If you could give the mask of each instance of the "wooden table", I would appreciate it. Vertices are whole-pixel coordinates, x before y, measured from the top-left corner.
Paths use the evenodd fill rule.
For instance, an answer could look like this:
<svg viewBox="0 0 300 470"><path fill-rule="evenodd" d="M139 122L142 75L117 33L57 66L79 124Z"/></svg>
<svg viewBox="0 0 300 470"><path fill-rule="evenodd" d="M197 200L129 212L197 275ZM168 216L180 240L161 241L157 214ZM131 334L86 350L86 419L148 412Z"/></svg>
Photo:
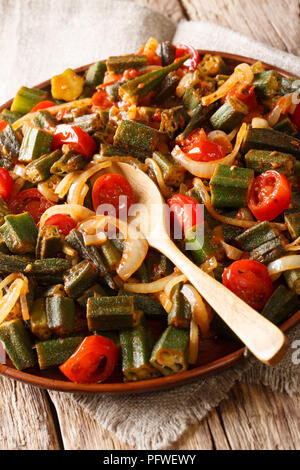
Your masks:
<svg viewBox="0 0 300 470"><path fill-rule="evenodd" d="M0 377L0 449L73 449L105 449L109 450L130 449L118 440L115 435L106 431L77 405L72 402L67 394L45 391ZM272 392L264 386L237 384L230 393L228 399L223 401L203 422L192 427L173 448L182 449L299 449L300 443L297 414L300 407L300 397L292 398L285 394ZM293 0L217 0L135 0L141 4L145 4L167 15L177 22L182 18L196 19L205 19L226 26L274 46L298 54L300 50L299 19L299 1Z"/></svg>

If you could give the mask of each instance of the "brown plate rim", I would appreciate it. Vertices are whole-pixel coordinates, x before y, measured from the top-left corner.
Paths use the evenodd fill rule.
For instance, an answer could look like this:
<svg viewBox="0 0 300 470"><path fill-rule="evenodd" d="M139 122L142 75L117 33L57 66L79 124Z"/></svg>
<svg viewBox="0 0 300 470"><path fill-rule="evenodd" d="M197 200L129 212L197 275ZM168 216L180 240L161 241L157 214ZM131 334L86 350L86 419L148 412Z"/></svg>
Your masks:
<svg viewBox="0 0 300 470"><path fill-rule="evenodd" d="M87 384L78 384L67 381L48 378L17 370L4 364L0 364L0 374L27 384L33 385L40 388L71 393L108 394L130 394L159 391L193 382L199 378L218 372L228 368L245 359L245 346L216 360L192 369L174 375L137 382L117 383ZM198 50L201 55L208 53L221 55L223 58L232 60L236 62L246 62L250 64L256 63L257 59L219 51L205 50ZM284 332L296 325L300 320L300 310L283 323L280 327ZM282 69L264 62L261 63L266 67L274 69L286 76L292 77L294 75ZM74 69L78 73L82 73L92 64L88 64ZM47 80L34 87L37 88L43 88L50 85L50 80ZM7 107L11 107L12 99L0 106L0 112Z"/></svg>

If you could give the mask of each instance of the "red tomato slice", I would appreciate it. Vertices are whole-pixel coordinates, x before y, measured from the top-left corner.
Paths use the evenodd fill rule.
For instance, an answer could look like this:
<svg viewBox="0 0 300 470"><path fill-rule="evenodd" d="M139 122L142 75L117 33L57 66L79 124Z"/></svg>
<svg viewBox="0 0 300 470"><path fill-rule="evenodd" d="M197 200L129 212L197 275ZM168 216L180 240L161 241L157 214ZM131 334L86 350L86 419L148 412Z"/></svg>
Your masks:
<svg viewBox="0 0 300 470"><path fill-rule="evenodd" d="M141 74L142 73L135 69L128 69L124 71L122 79L123 78L125 80L130 80L137 77L141 75Z"/></svg>
<svg viewBox="0 0 300 470"><path fill-rule="evenodd" d="M13 189L13 180L11 176L8 171L4 168L0 167L0 195L4 201L8 201Z"/></svg>
<svg viewBox="0 0 300 470"><path fill-rule="evenodd" d="M296 107L296 108L292 116L291 117L292 121L296 126L299 132L300 132L300 102Z"/></svg>
<svg viewBox="0 0 300 470"><path fill-rule="evenodd" d="M268 170L260 175L255 179L251 189L248 204L249 208L258 221L271 221L289 207L291 201L292 191L288 180L286 176L274 170Z"/></svg>
<svg viewBox="0 0 300 470"><path fill-rule="evenodd" d="M42 215L48 208L53 206L54 204L45 198L36 188L32 188L21 191L9 202L9 209L13 214L17 214L25 212L29 212L36 223L38 223Z"/></svg>
<svg viewBox="0 0 300 470"><path fill-rule="evenodd" d="M108 98L106 90L103 88L96 92L92 97L92 104L97 107L104 110L109 109L113 105L112 101Z"/></svg>
<svg viewBox="0 0 300 470"><path fill-rule="evenodd" d="M177 44L176 47L176 58L179 58L188 53L190 54L190 58L185 62L184 66L189 68L190 71L195 71L200 61L200 56L196 49L191 46L186 45L182 44Z"/></svg>
<svg viewBox="0 0 300 470"><path fill-rule="evenodd" d="M73 382L80 383L97 383L105 381L113 372L118 360L118 350L116 345L110 339L97 335L93 335L85 338L70 358L63 364L59 367L62 373Z"/></svg>
<svg viewBox="0 0 300 470"><path fill-rule="evenodd" d="M245 84L237 87L233 87L222 99L223 103L228 99L234 96L236 96L239 100L243 102L248 106L250 112L251 111L255 109L259 106L256 97L255 92L255 88L253 85L249 84Z"/></svg>
<svg viewBox="0 0 300 470"><path fill-rule="evenodd" d="M67 236L72 229L76 227L76 223L70 216L62 214L57 214L50 217L45 221L44 225L52 225L57 226L59 231L63 236Z"/></svg>
<svg viewBox="0 0 300 470"><path fill-rule="evenodd" d="M261 310L264 306L271 295L273 291L273 284L271 278L265 265L256 261L248 259L243 259L232 263L231 265L224 269L222 280L223 284L230 290L252 307L257 310Z"/></svg>
<svg viewBox="0 0 300 470"><path fill-rule="evenodd" d="M50 107L55 106L55 104L54 102L49 100L45 100L40 102L32 108L30 112L35 112L39 110L45 109Z"/></svg>
<svg viewBox="0 0 300 470"><path fill-rule="evenodd" d="M68 144L70 148L82 155L88 159L96 152L97 147L95 142L91 136L86 132L79 128L80 127L65 124L57 125L53 138L52 147L53 150L60 149L64 144Z"/></svg>
<svg viewBox="0 0 300 470"><path fill-rule="evenodd" d="M206 135L204 129L196 129L190 133L184 141L182 147L183 152L191 159L196 161L207 162L211 161L218 160L225 157L227 153L227 150L225 146L209 140Z"/></svg>
<svg viewBox="0 0 300 470"><path fill-rule="evenodd" d="M2 120L0 120L0 132L4 130L6 127L8 123L6 121Z"/></svg>
<svg viewBox="0 0 300 470"><path fill-rule="evenodd" d="M193 198L189 196L179 194L174 196L168 200L168 204L172 211L171 216L173 213L175 221L179 224L181 229L184 234L192 227L202 222L203 218L201 205Z"/></svg>
<svg viewBox="0 0 300 470"><path fill-rule="evenodd" d="M126 207L126 202L119 200L120 196L125 196L127 199L127 212L132 204L134 203L134 195L133 190L130 184L123 175L115 174L107 174L99 177L95 182L93 186L92 193L92 198L94 210L97 211L98 207L103 204L109 204L113 206L116 210L116 215L117 217L125 211Z"/></svg>

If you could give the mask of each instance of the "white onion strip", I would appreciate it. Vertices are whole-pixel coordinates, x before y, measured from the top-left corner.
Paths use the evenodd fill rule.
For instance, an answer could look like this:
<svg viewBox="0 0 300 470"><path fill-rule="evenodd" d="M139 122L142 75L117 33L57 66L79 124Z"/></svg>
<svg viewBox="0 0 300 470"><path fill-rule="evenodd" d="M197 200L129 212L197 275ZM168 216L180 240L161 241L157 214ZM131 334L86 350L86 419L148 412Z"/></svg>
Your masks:
<svg viewBox="0 0 300 470"><path fill-rule="evenodd" d="M165 287L164 291L166 295L167 295L169 299L172 293L173 287L177 284L181 282L185 282L187 281L187 277L183 274L177 274L177 277L171 279Z"/></svg>
<svg viewBox="0 0 300 470"><path fill-rule="evenodd" d="M76 204L60 204L51 207L46 210L43 214L40 220L40 227L42 227L47 219L48 218L53 215L62 214L70 215L73 220L78 223L90 217L95 215L95 213L89 209L83 206Z"/></svg>
<svg viewBox="0 0 300 470"><path fill-rule="evenodd" d="M193 318L190 323L190 338L189 345L188 358L188 362L191 364L196 364L198 358L199 348L199 329L197 324Z"/></svg>
<svg viewBox="0 0 300 470"><path fill-rule="evenodd" d="M106 161L95 165L94 164L89 168L81 173L71 185L69 190L67 202L70 204L79 204L84 205L84 199L88 190L86 183L87 180L96 173L100 171L105 168L109 167L112 163L110 161Z"/></svg>
<svg viewBox="0 0 300 470"><path fill-rule="evenodd" d="M253 71L249 65L245 63L242 63L235 67L234 71L231 76L227 79L225 83L220 86L216 91L202 98L202 103L205 107L226 95L230 89L231 89L238 83L252 83L254 76Z"/></svg>
<svg viewBox="0 0 300 470"><path fill-rule="evenodd" d="M191 307L192 312L192 316L195 321L199 327L201 332L203 336L207 336L209 329L210 325L211 317L198 291L190 284L186 284L182 287L181 291L184 296L189 303Z"/></svg>
<svg viewBox="0 0 300 470"><path fill-rule="evenodd" d="M124 284L124 289L129 292L138 293L154 293L158 292L163 291L168 282L173 278L178 276L178 273L172 273L172 274L165 277L157 280L150 283L128 283Z"/></svg>
<svg viewBox="0 0 300 470"><path fill-rule="evenodd" d="M177 144L172 151L172 155L174 159L193 175L204 178L211 178L217 165L220 164L228 165L232 165L238 154L241 146L246 135L247 131L247 124L243 123L239 131L237 136L235 145L231 153L230 153L223 158L218 160L214 160L209 162L201 162L193 160L187 156L189 154L185 154Z"/></svg>
<svg viewBox="0 0 300 470"><path fill-rule="evenodd" d="M272 276L275 276L282 272L293 269L297 269L300 268L300 255L289 255L280 258L273 261L267 266L269 274Z"/></svg>
<svg viewBox="0 0 300 470"><path fill-rule="evenodd" d="M119 264L116 269L116 271L120 278L124 281L128 280L134 272L135 272L139 269L147 255L149 246L147 240L135 229L134 220L133 223L128 225L128 235L125 241L122 256Z"/></svg>
<svg viewBox="0 0 300 470"><path fill-rule="evenodd" d="M286 245L285 248L286 251L299 251L300 249L300 237L299 237L292 242Z"/></svg>
<svg viewBox="0 0 300 470"><path fill-rule="evenodd" d="M145 163L151 168L155 175L156 180L160 190L164 197L167 198L171 197L174 193L174 191L169 187L165 183L161 169L157 163L156 161L151 158L146 158Z"/></svg>
<svg viewBox="0 0 300 470"><path fill-rule="evenodd" d="M24 282L22 279L18 278L13 281L13 282L8 289L8 292L1 298L0 303L0 324L4 321L16 304L20 297L20 296L24 289Z"/></svg>

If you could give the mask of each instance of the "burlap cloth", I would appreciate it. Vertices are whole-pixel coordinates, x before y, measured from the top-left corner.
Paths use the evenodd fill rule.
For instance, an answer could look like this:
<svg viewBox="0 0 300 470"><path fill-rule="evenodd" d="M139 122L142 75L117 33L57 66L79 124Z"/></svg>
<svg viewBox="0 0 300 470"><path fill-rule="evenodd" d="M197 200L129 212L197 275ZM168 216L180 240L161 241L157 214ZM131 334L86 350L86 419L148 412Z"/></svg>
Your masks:
<svg viewBox="0 0 300 470"><path fill-rule="evenodd" d="M225 51L249 56L279 66L300 76L300 58L266 46L232 31L209 23L183 21L177 26L156 12L129 2L108 0L0 0L0 51L0 103L13 96L21 85L31 86L61 72L67 67L76 67L110 55L136 51L148 37L153 36L160 40L170 40L192 44L198 48ZM71 397L106 428L116 433L121 440L138 449L154 449L165 448L177 440L189 426L202 419L210 409L219 405L236 381L260 382L276 390L285 391L290 394L299 392L300 326L288 333L291 347L281 364L273 368L266 367L252 358L224 372L201 379L194 383L167 391L133 396L100 396L75 395Z"/></svg>

